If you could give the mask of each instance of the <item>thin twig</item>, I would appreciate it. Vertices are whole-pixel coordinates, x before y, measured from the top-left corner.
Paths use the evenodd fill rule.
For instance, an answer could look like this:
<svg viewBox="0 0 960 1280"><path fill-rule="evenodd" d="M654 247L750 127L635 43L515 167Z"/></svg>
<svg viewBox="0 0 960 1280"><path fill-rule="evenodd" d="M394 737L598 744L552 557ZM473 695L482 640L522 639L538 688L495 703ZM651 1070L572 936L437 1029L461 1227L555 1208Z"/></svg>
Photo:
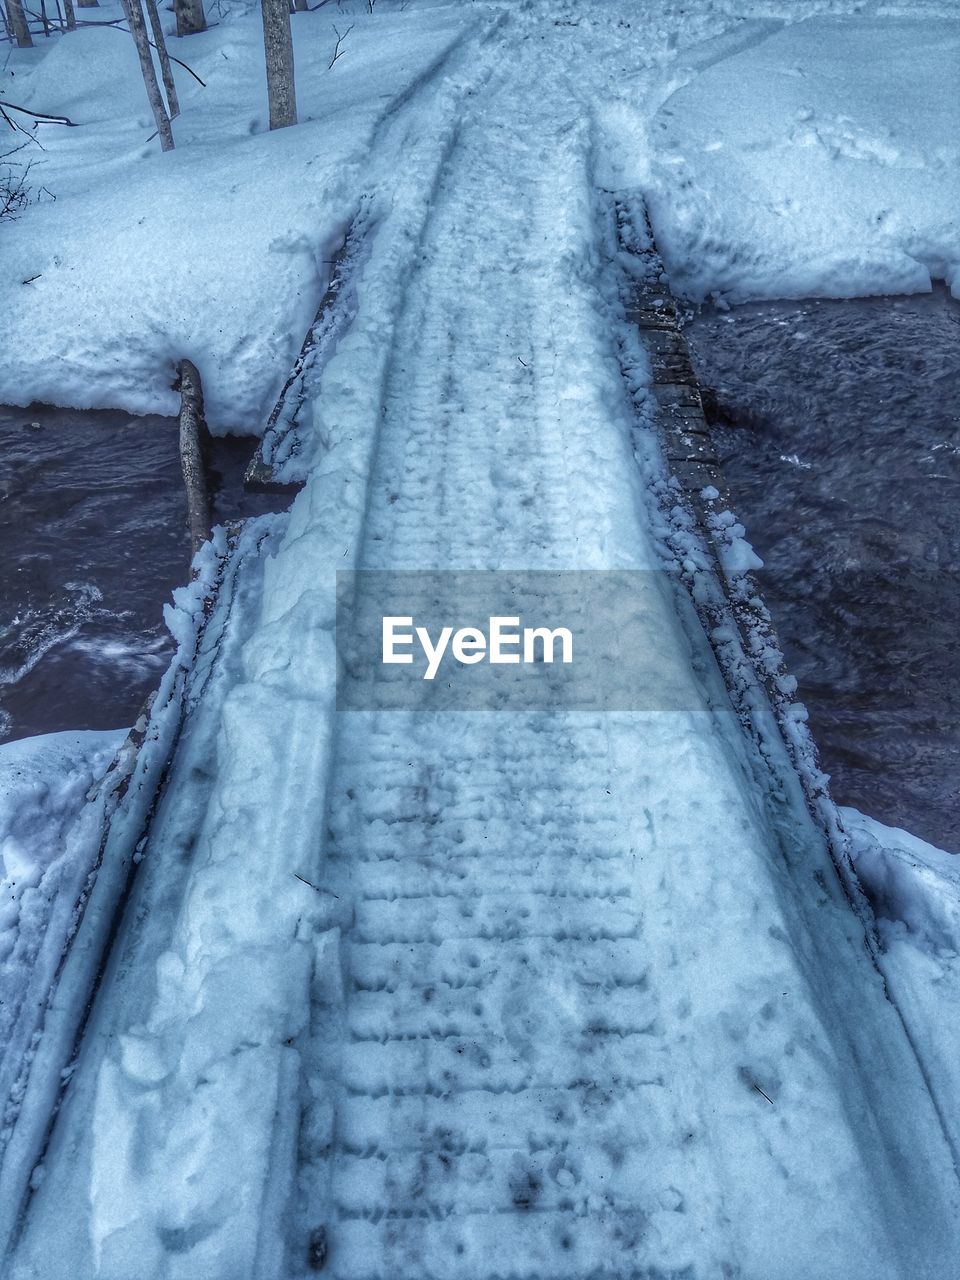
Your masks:
<svg viewBox="0 0 960 1280"><path fill-rule="evenodd" d="M311 881L302 876L298 873L293 873L296 878L309 887L318 893L327 893L331 896L339 900L339 895L337 895L328 890L323 890L321 889Z"/></svg>
<svg viewBox="0 0 960 1280"><path fill-rule="evenodd" d="M183 62L174 56L168 54L170 60L180 66L186 71L203 87L207 87L206 82L201 79L197 73L184 62Z"/></svg>
<svg viewBox="0 0 960 1280"><path fill-rule="evenodd" d="M344 51L341 47L343 42L353 29L353 24L341 35L335 24L333 28L337 36L337 41L332 59L329 64L328 69L332 69L336 61L343 56Z"/></svg>
<svg viewBox="0 0 960 1280"><path fill-rule="evenodd" d="M9 122L13 125L6 113L11 110L31 116L39 122L60 124L69 127L78 127L76 123L66 116L52 115L16 105L4 99L0 99L0 111Z"/></svg>
<svg viewBox="0 0 960 1280"><path fill-rule="evenodd" d="M0 116L8 125L13 131L22 133L30 140L34 140L31 133L21 125L10 117L4 109L2 103L0 103Z"/></svg>

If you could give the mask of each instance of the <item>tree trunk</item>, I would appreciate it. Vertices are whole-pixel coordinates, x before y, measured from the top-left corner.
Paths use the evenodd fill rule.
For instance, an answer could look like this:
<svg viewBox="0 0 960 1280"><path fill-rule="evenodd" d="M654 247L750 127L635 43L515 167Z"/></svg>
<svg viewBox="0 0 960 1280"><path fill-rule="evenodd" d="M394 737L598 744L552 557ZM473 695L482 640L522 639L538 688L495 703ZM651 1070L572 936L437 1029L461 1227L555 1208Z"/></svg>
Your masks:
<svg viewBox="0 0 960 1280"><path fill-rule="evenodd" d="M200 32L206 29L206 23L202 0L174 0L174 7L177 23L177 35L180 37Z"/></svg>
<svg viewBox="0 0 960 1280"><path fill-rule="evenodd" d="M155 0L145 0L147 11L160 64L162 77L168 103L169 115L171 121L180 114L178 98L170 61L165 43L165 39Z"/></svg>
<svg viewBox="0 0 960 1280"><path fill-rule="evenodd" d="M65 25L67 30L71 31L76 29L76 18L73 0L64 0Z"/></svg>
<svg viewBox="0 0 960 1280"><path fill-rule="evenodd" d="M269 109L269 122L271 130L297 124L293 50L290 22L289 0L261 0Z"/></svg>
<svg viewBox="0 0 960 1280"><path fill-rule="evenodd" d="M21 0L6 0L6 7L9 25L18 46L22 48L32 47L33 43L25 15Z"/></svg>
<svg viewBox="0 0 960 1280"><path fill-rule="evenodd" d="M141 0L120 0L136 45L148 98L155 120L163 152L174 149L174 141L170 121L163 102L152 57L141 6Z"/></svg>

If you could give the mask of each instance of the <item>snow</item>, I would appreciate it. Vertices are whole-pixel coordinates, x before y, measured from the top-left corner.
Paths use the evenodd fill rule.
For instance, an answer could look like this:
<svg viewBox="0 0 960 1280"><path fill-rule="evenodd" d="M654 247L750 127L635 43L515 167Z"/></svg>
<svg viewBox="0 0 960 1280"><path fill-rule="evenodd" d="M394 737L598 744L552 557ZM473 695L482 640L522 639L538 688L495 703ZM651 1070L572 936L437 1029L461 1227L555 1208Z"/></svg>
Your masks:
<svg viewBox="0 0 960 1280"><path fill-rule="evenodd" d="M347 19L318 12L293 18L301 124L295 130L267 131L261 24L258 10L230 18L228 26L171 42L171 51L207 83L204 89L180 67L173 67L183 114L174 122L175 152L161 155L131 39L112 27L83 29L56 41L44 57L12 55L0 89L10 100L51 113L70 114L78 129L42 125L30 180L52 193L0 236L0 307L4 316L4 359L0 368L0 403L26 405L35 400L80 408L120 408L136 413L175 413L179 402L172 389L177 361L189 356L201 371L208 422L215 433L259 433L323 295L330 259L361 193L357 167L376 137L379 123L471 24L471 14L448 9L415 23L403 12L356 13ZM328 70L337 26L353 23L342 58ZM103 4L96 17L110 18L120 9ZM167 29L172 29L173 15L162 10Z"/></svg>
<svg viewBox="0 0 960 1280"><path fill-rule="evenodd" d="M221 363L202 363L217 422L251 426L295 354L320 287L291 302L262 258L277 234L306 237L283 284L313 279L314 260L364 194L370 209L350 326L323 360L298 425L303 489L288 514L251 522L229 546L222 530L170 619L180 643L137 775L71 956L100 955L129 858L140 864L49 1141L50 1084L27 1093L16 1127L34 1129L0 1169L0 1231L13 1226L28 1181L32 1188L5 1273L13 1280L290 1280L323 1271L342 1280L665 1275L752 1280L946 1280L959 1252L955 1103L933 1085L926 1031L891 1000L780 742L753 743L734 714L691 604L678 593L654 489L668 481L646 418L636 415L621 363L629 339L607 181L619 127L668 97L678 51L705 76L772 29L758 4L748 33L721 5L625 20L618 5L541 2L496 12L483 5L376 12L357 39L357 96L372 95L359 53L379 51L390 96L272 136L243 134L239 81L230 80L219 139L185 115L181 152L137 157L131 142L104 171L125 200L175 198L177 175L202 212L201 174L238 215L256 177L277 184L279 218L216 223L197 272L233 269L241 308L214 343ZM353 569L634 571L643 576L640 682L684 691L670 711L336 712L336 572ZM83 395L159 395L157 353L170 362L174 288L134 260L96 288L128 290L121 316L95 290L89 354L48 373L25 337L28 306L48 351L67 314L13 297L19 388L83 381ZM256 36L241 17L191 42L200 71ZM135 337L154 345L136 380L125 355L132 298L151 320ZM75 1012L56 1044L72 1046L86 967L59 989L58 1009ZM741 525L724 513L732 574L754 562ZM91 247L96 189L63 199ZM285 334L268 361L255 338L246 365L229 342L262 329ZM44 243L49 205L12 229L18 249ZM635 352L629 390L641 401L650 371ZM169 211L148 242L175 242ZM304 180L308 159L336 178ZM204 217L176 224L191 239Z"/></svg>
<svg viewBox="0 0 960 1280"><path fill-rule="evenodd" d="M27 975L33 967L58 896L69 893L71 884L82 883L92 864L88 833L78 821L89 791L101 779L127 731L108 732L64 732L0 744L0 894L3 898L0 919L0 1037L7 1038Z"/></svg>
<svg viewBox="0 0 960 1280"><path fill-rule="evenodd" d="M857 871L874 908L883 945L882 965L885 978L922 1058L932 1092L938 1098L955 1146L960 1146L960 1127L954 1102L960 1089L960 856L939 849L902 830L886 826L849 807L840 811L850 838Z"/></svg>
<svg viewBox="0 0 960 1280"><path fill-rule="evenodd" d="M80 908L100 852L104 828L103 789L100 784L126 733L120 732L65 732L9 742L0 746L0 1097L4 1102L0 1122L0 1148L7 1147L25 1086L24 1071L36 1047L36 1032L64 952L76 929Z"/></svg>
<svg viewBox="0 0 960 1280"><path fill-rule="evenodd" d="M744 525L737 520L733 512L726 510L714 513L710 518L709 526L721 539L718 546L718 553L721 565L726 573L735 575L748 573L763 568L763 560L758 556L745 536L746 530ZM710 485L705 493L710 490L716 491Z"/></svg>
<svg viewBox="0 0 960 1280"><path fill-rule="evenodd" d="M230 576L220 582L216 609L208 609L227 552L224 531L217 528L194 558L192 583L177 590L166 617L179 648L151 704L111 759L107 734L60 734L4 745L13 777L6 817L22 848L28 834L34 859L53 856L28 902L27 926L20 929L4 972L5 1032L0 1059L0 1095L4 1100L3 1126L0 1130L0 1239L9 1239L29 1188L38 1188L44 1178L39 1159L62 1087L72 1077L72 1059L121 903L140 855L139 844L162 783L165 767L179 728L184 699L206 683L210 662L200 643L200 623L212 614L205 630L217 643L217 608L229 610L233 596ZM89 769L98 771L109 760L108 772L85 791L84 751L90 756ZM240 559L244 546L242 537L234 550Z"/></svg>
<svg viewBox="0 0 960 1280"><path fill-rule="evenodd" d="M360 5L294 16L301 125L294 131L266 132L259 13L228 10L221 26L171 45L207 85L174 66L183 115L175 122L176 152L160 155L131 42L115 28L87 27L43 50L13 54L0 74L0 87L12 100L73 116L80 129L42 126L31 179L51 194L0 238L0 276L7 343L0 379L0 400L172 413L174 364L187 355L201 368L210 423L216 432L259 433L323 292L329 261L358 202L362 163L395 108L488 11L487 6L384 5L369 13ZM955 78L960 56L960 23L901 17L814 17L789 26L757 4L758 16L731 22L719 5L644 26L644 50L617 49L623 65L592 106L608 143L599 174L608 187L645 186L661 248L677 287L696 299L717 292L733 299L926 290L932 276L953 280L960 254L959 106L944 89ZM352 25L343 57L329 70L335 29ZM596 23L590 6L569 22ZM680 22L689 29L678 57Z"/></svg>
<svg viewBox="0 0 960 1280"><path fill-rule="evenodd" d="M665 101L650 128L649 200L656 236L674 285L696 301L714 293L731 300L815 296L841 297L929 290L931 279L945 279L960 297L960 100L952 90L960 70L960 23L955 19L862 16L815 17L760 38L758 43L707 68Z"/></svg>
<svg viewBox="0 0 960 1280"><path fill-rule="evenodd" d="M960 953L960 856L940 850L905 831L888 827L849 808L842 811L848 827L855 835L854 849L859 875L870 895L879 919L891 922L900 922L918 947L933 952L943 951Z"/></svg>

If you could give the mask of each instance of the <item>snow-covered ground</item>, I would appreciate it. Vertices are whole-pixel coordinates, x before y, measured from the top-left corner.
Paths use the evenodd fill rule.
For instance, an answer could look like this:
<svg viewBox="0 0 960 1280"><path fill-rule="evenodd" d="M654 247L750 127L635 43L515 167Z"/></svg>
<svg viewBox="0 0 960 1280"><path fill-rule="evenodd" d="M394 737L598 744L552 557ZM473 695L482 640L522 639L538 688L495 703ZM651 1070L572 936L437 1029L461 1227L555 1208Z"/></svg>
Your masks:
<svg viewBox="0 0 960 1280"><path fill-rule="evenodd" d="M79 408L116 406L137 413L174 413L178 402L171 388L178 360L191 357L202 373L209 424L216 432L251 433L261 430L319 302L339 238L362 193L358 165L376 138L378 123L471 25L472 14L446 8L416 21L398 9L369 14L353 4L353 12L298 14L293 21L301 123L295 131L268 133L259 5L187 40L171 39L171 53L187 63L206 86L174 66L182 113L174 124L176 151L161 155L132 42L123 31L107 27L83 29L47 48L12 54L0 76L0 94L27 107L69 115L79 127L41 126L38 137L46 151L27 154L40 203L0 238L0 310L4 317L4 358L0 367L0 403L27 405L32 399ZM337 35L352 24L342 57L329 69ZM96 19L120 15L119 4L99 6Z"/></svg>
<svg viewBox="0 0 960 1280"><path fill-rule="evenodd" d="M656 114L674 89L763 48L788 21L859 5L534 3L380 7L357 35L354 98L345 104L323 64L330 14L297 15L305 125L249 137L256 18L236 16L184 45L210 89L191 91L172 157L146 150L145 108L102 120L85 164L70 168L71 132L50 153L59 196L0 237L12 354L0 395L163 406L163 368L185 353L201 366L218 426L257 427L322 291L318 262L363 194L370 214L352 324L328 357L301 426L306 485L289 514L250 525L221 569L225 581L185 692L187 715L152 816L141 797L142 861L49 1142L0 1165L3 1221L25 1206L5 1273L15 1280L290 1280L320 1271L348 1280L681 1277L697 1280L949 1280L960 1252L953 1068L936 1069L956 1040L928 1016L928 993L901 1005L897 993L945 971L924 959L879 973L782 750L760 758L731 714L702 632L663 574L652 571L642 601L645 683L683 692L672 712L336 712L335 571L349 568L662 569L665 533L647 484L663 479L662 460L624 385L619 263L604 188L663 190ZM9 60L39 107L96 113L103 94L45 71L54 52ZM870 824L851 822L868 885L901 885L897 855L875 853ZM946 907L883 929L892 965L903 928L928 941L950 916ZM60 256L83 284L31 294ZM178 617L183 659L201 612L198 592ZM852 16L841 29L869 44L886 18ZM697 265L663 223L677 270ZM716 96L703 98L703 146L712 141ZM891 887L873 895L881 911L912 896ZM96 32L95 80L110 33ZM213 94L218 59L235 67ZM170 734L142 755L163 761ZM28 1095L17 1123L39 1122Z"/></svg>
<svg viewBox="0 0 960 1280"><path fill-rule="evenodd" d="M923 1059L925 1069L946 1100L960 1096L960 856L939 850L905 831L885 826L851 808L841 809L857 871L874 909L883 946L882 965L886 981ZM944 1108L944 1120L951 1130L954 1147L960 1147L960 1116L954 1106Z"/></svg>
<svg viewBox="0 0 960 1280"><path fill-rule="evenodd" d="M301 124L294 133L267 133L258 11L227 7L217 27L171 46L207 85L174 66L183 115L175 122L176 152L161 156L131 43L120 30L96 27L7 56L0 68L0 93L29 107L68 114L80 127L41 126L30 177L41 203L0 238L0 287L5 337L0 402L26 405L32 398L72 406L172 413L174 365L188 355L202 371L214 431L259 432L322 294L330 257L362 193L362 165L391 111L453 45L494 11L486 2L449 5L379 1L372 13L358 0L294 16ZM817 17L863 7L838 0L779 5L763 0L714 0L701 6L626 7L612 18L619 37L591 75L590 108L605 142L597 156L598 179L607 187L640 186L647 192L662 250L678 284L697 298L718 291L734 298L928 289L931 274L953 280L960 254L959 104L948 88L960 68L960 21L916 15L916 6L884 6L909 17ZM577 24L585 40L612 16L587 6L559 6L553 21ZM329 68L337 34L351 26L342 57ZM120 12L108 1L96 18Z"/></svg>
<svg viewBox="0 0 960 1280"><path fill-rule="evenodd" d="M64 732L4 744L0 749L0 1033L0 1148L10 1152L17 1147L16 1123L45 1020L44 1011L71 940L75 937L83 902L91 887L102 846L106 817L106 789L100 784L125 734L121 732Z"/></svg>
<svg viewBox="0 0 960 1280"><path fill-rule="evenodd" d="M862 16L815 18L771 34L767 27L749 48L709 66L665 102L650 128L653 157L647 181L651 214L664 258L677 287L697 300L714 293L738 302L749 298L842 297L929 291L931 278L946 280L960 297L960 95L951 90L960 74L960 20Z"/></svg>
<svg viewBox="0 0 960 1280"><path fill-rule="evenodd" d="M93 812L85 803L93 787L101 779L126 733L122 732L64 732L0 745L0 1009L0 1038L6 1046L50 922L51 913L66 912L66 920L60 922L60 936L65 937L75 903L98 850L101 830L88 824Z"/></svg>

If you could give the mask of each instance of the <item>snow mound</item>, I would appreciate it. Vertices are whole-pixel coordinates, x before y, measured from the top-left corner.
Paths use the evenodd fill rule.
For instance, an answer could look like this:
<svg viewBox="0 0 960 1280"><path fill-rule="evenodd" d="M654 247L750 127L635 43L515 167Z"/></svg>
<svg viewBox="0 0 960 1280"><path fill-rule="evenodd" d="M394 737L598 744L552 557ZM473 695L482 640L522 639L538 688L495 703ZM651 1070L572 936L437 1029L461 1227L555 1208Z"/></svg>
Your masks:
<svg viewBox="0 0 960 1280"><path fill-rule="evenodd" d="M960 856L940 850L903 830L886 826L848 807L842 810L845 825L850 835L853 854L859 876L878 916L885 922L900 922L914 944L924 950L953 952L960 956Z"/></svg>
<svg viewBox="0 0 960 1280"><path fill-rule="evenodd" d="M878 916L878 930L883 946L881 965L889 994L897 1007L921 1063L954 1151L960 1150L960 855L943 851L902 830L888 827L848 807L840 810L859 876Z"/></svg>
<svg viewBox="0 0 960 1280"><path fill-rule="evenodd" d="M850 296L929 290L932 277L945 279L960 293L960 100L955 89L960 60L960 21L856 16L810 18L707 68L665 102L651 126L652 159L648 197L658 243L675 286L696 301L716 292L734 301L765 297Z"/></svg>
<svg viewBox="0 0 960 1280"><path fill-rule="evenodd" d="M172 388L177 361L189 356L202 374L208 422L215 433L256 434L264 423L318 307L333 255L363 188L362 165L381 119L403 95L438 66L470 21L450 10L413 25L403 12L357 16L335 68L328 67L340 18L319 12L294 16L299 126L270 133L267 129L262 38L259 12L183 40L170 40L170 53L188 62L206 86L174 67L183 114L174 122L176 150L161 154L130 36L111 28L82 29L54 42L43 60L14 53L0 83L11 98L50 113L63 111L78 123L76 129L42 126L30 178L55 196L32 207L0 236L0 312L4 318L4 359L0 368L0 403L26 406L35 400L76 408L119 408L135 413L173 414L179 402Z"/></svg>
<svg viewBox="0 0 960 1280"><path fill-rule="evenodd" d="M6 1040L10 1023L18 1008L26 974L33 967L59 891L66 882L75 880L73 863L90 853L87 843L70 838L91 786L100 779L124 737L125 730L106 732L63 732L6 743L0 746L0 1037Z"/></svg>

